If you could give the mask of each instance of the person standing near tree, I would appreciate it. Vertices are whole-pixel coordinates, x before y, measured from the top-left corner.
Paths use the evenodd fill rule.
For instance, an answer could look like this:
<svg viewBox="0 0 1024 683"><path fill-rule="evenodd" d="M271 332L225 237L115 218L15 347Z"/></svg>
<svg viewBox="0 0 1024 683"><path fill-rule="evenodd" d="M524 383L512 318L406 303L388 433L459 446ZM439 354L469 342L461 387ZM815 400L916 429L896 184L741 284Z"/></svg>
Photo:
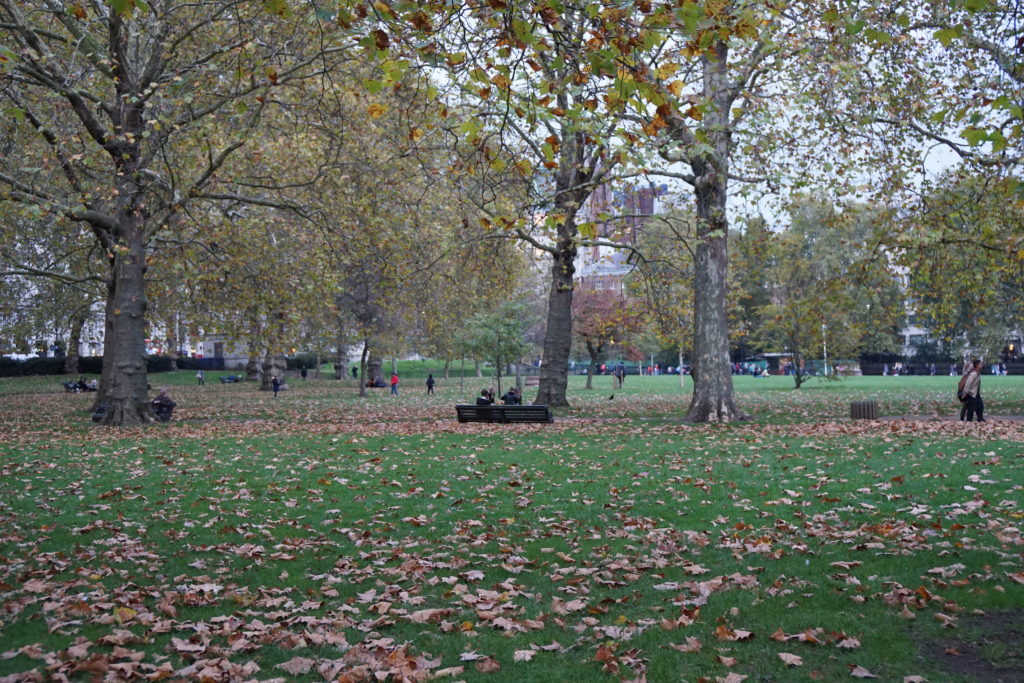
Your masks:
<svg viewBox="0 0 1024 683"><path fill-rule="evenodd" d="M390 393L393 395L398 395L398 389L399 379L397 373L392 373L390 381Z"/></svg>
<svg viewBox="0 0 1024 683"><path fill-rule="evenodd" d="M197 381L199 386L203 386L205 382L205 374L203 370L199 369L196 374Z"/></svg>
<svg viewBox="0 0 1024 683"><path fill-rule="evenodd" d="M429 373L426 381L427 395L434 394L435 381L431 373Z"/></svg>
<svg viewBox="0 0 1024 683"><path fill-rule="evenodd" d="M983 362L977 359L973 361L972 367L966 374L963 381L962 393L966 410L966 417L963 410L961 419L969 422L973 421L976 414L978 422L984 422L984 405L980 389Z"/></svg>
<svg viewBox="0 0 1024 683"><path fill-rule="evenodd" d="M281 383L278 377L275 374L271 379L271 384L273 393L273 397L276 398L281 386Z"/></svg>

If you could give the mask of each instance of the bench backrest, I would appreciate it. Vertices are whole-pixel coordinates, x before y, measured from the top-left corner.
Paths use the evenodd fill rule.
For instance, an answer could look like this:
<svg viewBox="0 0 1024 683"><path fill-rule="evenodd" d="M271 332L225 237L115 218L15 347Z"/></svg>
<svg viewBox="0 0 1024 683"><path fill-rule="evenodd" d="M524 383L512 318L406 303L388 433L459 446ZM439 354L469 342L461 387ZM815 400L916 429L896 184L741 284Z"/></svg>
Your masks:
<svg viewBox="0 0 1024 683"><path fill-rule="evenodd" d="M491 422L502 423L525 422L553 422L553 416L548 406L544 405L455 405L459 422Z"/></svg>

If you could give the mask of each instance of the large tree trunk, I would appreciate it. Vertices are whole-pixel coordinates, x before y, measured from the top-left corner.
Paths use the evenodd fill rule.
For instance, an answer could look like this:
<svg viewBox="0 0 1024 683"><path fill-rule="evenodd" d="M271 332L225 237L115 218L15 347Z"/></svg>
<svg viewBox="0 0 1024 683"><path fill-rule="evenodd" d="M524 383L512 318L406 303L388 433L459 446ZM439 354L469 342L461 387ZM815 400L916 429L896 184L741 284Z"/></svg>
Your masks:
<svg viewBox="0 0 1024 683"><path fill-rule="evenodd" d="M540 373L540 381L535 404L559 407L569 405L566 396L568 380L568 368L572 337L572 302L575 270L574 261L577 251L575 245L576 232L574 210L570 208L566 220L559 228L559 237L555 251L552 255L551 286L549 291L547 325L543 348L543 357Z"/></svg>
<svg viewBox="0 0 1024 683"><path fill-rule="evenodd" d="M249 343L249 353L246 366L246 382L262 382L262 369L258 350L255 344Z"/></svg>
<svg viewBox="0 0 1024 683"><path fill-rule="evenodd" d="M576 222L577 212L590 195L593 167L585 167L585 158L588 145L592 145L584 134L578 132L564 136L559 154L559 167L557 175L554 214L559 217L556 242L552 250L551 285L549 292L547 321L538 393L535 403L557 407L569 405L566 397L572 338L572 303L574 286L575 260L579 235Z"/></svg>
<svg viewBox="0 0 1024 683"><path fill-rule="evenodd" d="M729 345L726 305L728 256L727 251L728 221L726 211L729 156L731 152L730 123L730 105L734 97L727 78L728 56L725 44L716 43L717 59L702 57L705 92L713 99L714 107L705 115L703 127L712 144L712 151L691 156L698 223L694 286L694 393L686 419L696 422L724 423L745 419L734 401Z"/></svg>
<svg viewBox="0 0 1024 683"><path fill-rule="evenodd" d="M166 349L165 351L170 360L170 367L172 371L179 369L177 363L180 353L180 341L178 333L177 315L172 319L165 320L166 332Z"/></svg>
<svg viewBox="0 0 1024 683"><path fill-rule="evenodd" d="M369 346L369 339L364 339L364 346L361 355L359 365L360 374L359 381L359 396L365 398L367 394L366 390Z"/></svg>
<svg viewBox="0 0 1024 683"><path fill-rule="evenodd" d="M696 252L694 292L694 392L687 419L696 422L726 423L744 418L735 403L729 354L728 325L726 312L727 224L725 213L725 177L709 164L697 180L698 236L700 240Z"/></svg>
<svg viewBox="0 0 1024 683"><path fill-rule="evenodd" d="M141 218L133 213L121 216L121 224L125 226L123 243L125 248L114 253L112 278L114 282L112 305L107 310L105 346L109 351L109 386L105 402L107 408L101 423L105 425L131 425L155 421L148 398L145 353L145 318L146 306L145 275L146 269L145 238Z"/></svg>
<svg viewBox="0 0 1024 683"><path fill-rule="evenodd" d="M450 373L451 359L446 357L443 369L443 377L446 381L450 379Z"/></svg>
<svg viewBox="0 0 1024 683"><path fill-rule="evenodd" d="M262 378L260 387L261 391L272 391L272 379L275 375L280 381L280 390L284 391L288 389L288 385L286 379L287 361L284 355L268 351L264 359L262 366Z"/></svg>
<svg viewBox="0 0 1024 683"><path fill-rule="evenodd" d="M64 373L70 375L75 375L79 374L79 351L82 332L88 311L88 306L84 306L73 314L70 321L69 337L68 342L64 365Z"/></svg>
<svg viewBox="0 0 1024 683"><path fill-rule="evenodd" d="M368 379L375 383L378 379L382 380L382 371L383 359L375 354L377 353L375 352L369 354L364 368L366 372L361 376L364 380Z"/></svg>
<svg viewBox="0 0 1024 683"><path fill-rule="evenodd" d="M101 409L105 411L109 394L111 371L113 364L113 346L107 342L111 335L110 322L114 305L116 285L113 276L113 266L111 261L110 277L107 282L107 296L104 313L104 341L101 374L97 393L90 410L95 413Z"/></svg>
<svg viewBox="0 0 1024 683"><path fill-rule="evenodd" d="M601 354L601 348L595 348L591 342L587 340L586 345L590 358L590 363L587 374L586 389L590 391L593 387L592 379L597 369Z"/></svg>
<svg viewBox="0 0 1024 683"><path fill-rule="evenodd" d="M338 380L347 379L349 370L348 369L347 345L344 325L339 316L336 339L336 354L334 362L334 379Z"/></svg>

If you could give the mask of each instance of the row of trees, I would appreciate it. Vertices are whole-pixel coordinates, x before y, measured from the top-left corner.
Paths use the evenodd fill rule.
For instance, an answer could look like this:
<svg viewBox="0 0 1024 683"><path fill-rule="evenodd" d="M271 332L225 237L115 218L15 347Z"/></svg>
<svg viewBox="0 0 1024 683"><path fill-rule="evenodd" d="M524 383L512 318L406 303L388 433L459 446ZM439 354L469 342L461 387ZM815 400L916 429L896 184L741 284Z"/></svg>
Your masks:
<svg viewBox="0 0 1024 683"><path fill-rule="evenodd" d="M729 376L729 195L736 186L782 196L811 184L832 195L912 201L921 188L907 181L929 139L1013 189L1020 137L1019 72L1013 62L1013 9L995 2L911 0L893 5L805 2L783 6L741 2L672 3L541 0L533 2L291 3L286 0L117 0L84 2L0 0L0 94L3 104L0 173L4 258L11 274L52 276L85 300L104 300L106 355L100 393L110 425L150 420L142 352L148 321L187 316L245 339L269 370L296 334L362 340L365 357L396 350L408 328L422 330L436 356L449 356L451 322L492 306L513 291L523 243L550 260L539 402L564 406L571 344L576 252L581 245L615 244L580 212L596 186L658 176L689 189L692 202L665 237L671 306L657 313L666 337L691 329L695 393L688 415L691 420L725 422L741 417ZM781 272L761 310L766 334L785 335L786 312L766 313L786 289L801 291L800 273ZM900 229L887 247L902 255L946 245ZM865 255L842 254L817 276L831 277ZM825 229L854 229L847 218L822 222ZM828 315L868 303L860 293ZM882 268L864 268L864 283L876 282Z"/></svg>

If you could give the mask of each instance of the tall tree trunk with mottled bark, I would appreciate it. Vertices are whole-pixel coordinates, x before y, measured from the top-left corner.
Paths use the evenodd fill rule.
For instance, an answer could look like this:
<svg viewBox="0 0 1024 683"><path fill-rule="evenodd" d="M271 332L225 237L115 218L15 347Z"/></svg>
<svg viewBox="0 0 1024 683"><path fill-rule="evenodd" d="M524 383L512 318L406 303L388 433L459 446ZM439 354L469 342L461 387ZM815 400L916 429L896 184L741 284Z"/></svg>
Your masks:
<svg viewBox="0 0 1024 683"><path fill-rule="evenodd" d="M543 347L543 356L536 404L556 407L567 406L568 367L572 341L572 303L574 283L577 231L575 225L575 209L569 209L572 213L560 227L556 250L552 253L551 282L548 298L547 324Z"/></svg>
<svg viewBox="0 0 1024 683"><path fill-rule="evenodd" d="M138 209L127 209L120 212L118 224L122 227L122 237L120 241L125 247L114 254L112 277L116 285L113 291L112 306L107 309L105 344L110 350L109 384L105 399L106 411L100 423L117 426L153 422L154 418L148 398L147 370L145 360L145 329L146 295L145 288L146 256L146 239L143 223ZM130 193L138 189L125 186L124 193Z"/></svg>
<svg viewBox="0 0 1024 683"><path fill-rule="evenodd" d="M359 364L359 396L364 398L366 397L368 360L370 340L367 337L364 341L364 345L361 354Z"/></svg>
<svg viewBox="0 0 1024 683"><path fill-rule="evenodd" d="M84 306L71 316L68 343L63 370L65 374L71 375L75 375L79 374L79 350L81 343L82 332L88 312L88 306Z"/></svg>
<svg viewBox="0 0 1024 683"><path fill-rule="evenodd" d="M271 391L273 387L272 379L276 376L280 383L280 390L287 390L288 386L286 378L287 360L283 354L268 351L265 356L262 366L262 377L260 389L263 391Z"/></svg>
<svg viewBox="0 0 1024 683"><path fill-rule="evenodd" d="M248 348L249 351L246 365L246 376L245 378L247 382L262 382L262 366L259 351L257 347L254 343L250 342Z"/></svg>
<svg viewBox="0 0 1024 683"><path fill-rule="evenodd" d="M336 352L334 364L334 379L339 380L347 378L348 374L347 340L344 323L340 316L338 318L336 340Z"/></svg>
<svg viewBox="0 0 1024 683"><path fill-rule="evenodd" d="M695 257L694 294L693 397L686 419L696 422L727 423L745 418L735 403L729 354L728 320L726 307L728 254L727 247L728 229L727 206L729 160L731 151L730 108L735 96L728 84L728 51L725 43L716 43L717 58L713 60L706 56L701 57L705 76L705 91L713 101L705 115L703 129L706 133L708 151L694 154L689 162L693 172L697 219L697 245Z"/></svg>

